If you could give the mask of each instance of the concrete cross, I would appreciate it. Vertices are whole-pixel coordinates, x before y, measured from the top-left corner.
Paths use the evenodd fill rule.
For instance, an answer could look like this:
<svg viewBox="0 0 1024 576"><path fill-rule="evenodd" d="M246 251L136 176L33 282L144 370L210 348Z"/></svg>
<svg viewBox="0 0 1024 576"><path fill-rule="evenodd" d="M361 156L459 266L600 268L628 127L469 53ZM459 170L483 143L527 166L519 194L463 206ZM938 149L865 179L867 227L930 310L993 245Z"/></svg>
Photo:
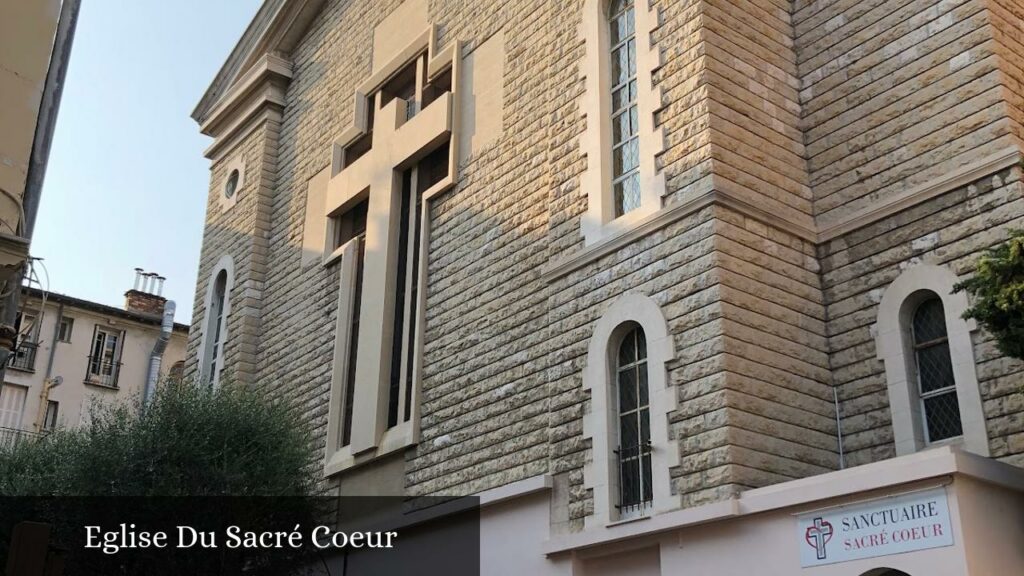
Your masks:
<svg viewBox="0 0 1024 576"><path fill-rule="evenodd" d="M375 111L371 149L332 176L329 182L325 204L328 217L342 213L360 201L368 192L368 204L357 354L356 367L351 446L353 455L375 448L385 430L392 347L393 318L395 307L399 222L402 188L402 172L450 139L452 131L452 93L446 92L409 119L407 112L411 103L396 97ZM380 99L378 95L368 100L370 106L376 106Z"/></svg>
<svg viewBox="0 0 1024 576"><path fill-rule="evenodd" d="M805 539L811 546L815 548L818 561L827 559L826 544L831 538L833 531L832 525L828 522L819 517L814 519L814 524L806 529Z"/></svg>

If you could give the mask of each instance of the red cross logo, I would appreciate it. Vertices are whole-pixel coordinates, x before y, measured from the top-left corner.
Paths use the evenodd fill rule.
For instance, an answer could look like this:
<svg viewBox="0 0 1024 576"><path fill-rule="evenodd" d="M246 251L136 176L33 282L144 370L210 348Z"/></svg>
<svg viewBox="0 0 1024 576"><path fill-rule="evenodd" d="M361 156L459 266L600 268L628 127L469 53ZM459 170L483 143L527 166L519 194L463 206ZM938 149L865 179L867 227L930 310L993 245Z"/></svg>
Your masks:
<svg viewBox="0 0 1024 576"><path fill-rule="evenodd" d="M819 517L814 519L814 523L806 529L805 538L806 542L816 550L817 560L823 560L827 559L826 544L831 540L833 533L833 528L830 523Z"/></svg>

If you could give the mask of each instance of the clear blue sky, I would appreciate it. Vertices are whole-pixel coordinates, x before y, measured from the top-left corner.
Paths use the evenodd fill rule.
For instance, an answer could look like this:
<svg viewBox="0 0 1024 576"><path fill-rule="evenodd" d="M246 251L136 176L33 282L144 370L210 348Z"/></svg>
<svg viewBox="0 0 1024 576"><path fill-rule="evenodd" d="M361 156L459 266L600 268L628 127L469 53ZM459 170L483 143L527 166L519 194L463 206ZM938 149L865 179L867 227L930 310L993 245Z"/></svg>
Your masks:
<svg viewBox="0 0 1024 576"><path fill-rule="evenodd" d="M83 0L31 250L33 256L44 257L52 291L116 306L123 306L123 293L132 286L135 266L167 276L164 294L178 303L177 321L190 322L208 188L209 162L201 154L210 142L188 116L259 6L261 0Z"/></svg>

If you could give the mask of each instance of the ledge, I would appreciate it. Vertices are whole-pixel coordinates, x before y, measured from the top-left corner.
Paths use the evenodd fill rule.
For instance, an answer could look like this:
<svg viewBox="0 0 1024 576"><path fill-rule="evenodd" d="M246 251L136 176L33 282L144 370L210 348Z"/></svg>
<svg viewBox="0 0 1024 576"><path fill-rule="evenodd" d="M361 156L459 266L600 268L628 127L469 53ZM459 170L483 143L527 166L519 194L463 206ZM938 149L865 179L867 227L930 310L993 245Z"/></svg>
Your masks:
<svg viewBox="0 0 1024 576"><path fill-rule="evenodd" d="M817 243L827 242L919 204L1012 166L1022 162L1022 152L1016 148L1009 148L962 167L942 176L893 196L878 204L858 211L833 223L820 225L816 240Z"/></svg>
<svg viewBox="0 0 1024 576"><path fill-rule="evenodd" d="M723 501L669 512L653 516L647 522L622 524L552 538L543 544L543 552L550 556L634 538L649 536L699 525L788 508L803 514L809 506L828 506L833 499L896 488L905 491L913 491L915 483L958 476L968 477L1009 489L1024 492L1024 469L966 452L950 446L945 446L901 457L743 492L740 496Z"/></svg>
<svg viewBox="0 0 1024 576"><path fill-rule="evenodd" d="M749 203L733 194L714 187L689 200L665 207L636 222L633 226L616 234L581 249L567 257L549 264L542 272L543 279L549 283L553 282L590 263L624 247L675 222L694 214L711 205L716 205L728 208L764 223L787 231L799 237L812 242L816 239L816 233L812 230L774 215Z"/></svg>
<svg viewBox="0 0 1024 576"><path fill-rule="evenodd" d="M549 263L542 271L542 280L551 283L591 263L710 205L716 205L728 208L767 225L783 230L813 244L821 244L891 216L902 211L1024 161L1024 154L1017 147L1008 149L962 167L938 178L894 196L877 205L864 209L824 227L816 226L809 227L771 213L746 201L737 195L721 189L712 179L712 188L689 200L663 208L638 221L630 227L591 245L586 246L567 256Z"/></svg>
<svg viewBox="0 0 1024 576"><path fill-rule="evenodd" d="M543 474L484 491L477 494L481 507L490 506L525 496L549 490L553 487L551 475Z"/></svg>
<svg viewBox="0 0 1024 576"><path fill-rule="evenodd" d="M285 90L293 75L291 62L278 56L267 54L245 74L210 114L200 128L201 133L214 137L214 142L204 152L204 156L213 159L231 142L250 125L250 121L258 116L269 105L282 110L286 104Z"/></svg>

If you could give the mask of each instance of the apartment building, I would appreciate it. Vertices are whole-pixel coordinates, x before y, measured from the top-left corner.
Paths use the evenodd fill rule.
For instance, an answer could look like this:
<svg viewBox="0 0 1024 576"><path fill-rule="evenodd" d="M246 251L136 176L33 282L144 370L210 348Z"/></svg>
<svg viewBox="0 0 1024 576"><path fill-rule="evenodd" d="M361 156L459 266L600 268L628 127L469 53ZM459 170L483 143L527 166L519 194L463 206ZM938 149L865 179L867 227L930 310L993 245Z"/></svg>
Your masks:
<svg viewBox="0 0 1024 576"><path fill-rule="evenodd" d="M155 379L181 375L184 363L188 326L173 322L173 308L160 293L163 279L154 274L146 276L137 273L136 285L125 294L125 307L119 308L33 288L25 289L17 318L19 337L15 352L8 361L0 394L0 445L34 434L45 433L57 426L74 427L85 421L95 403L132 402L141 398L146 389L155 357L160 357ZM165 311L171 312L165 323Z"/></svg>

